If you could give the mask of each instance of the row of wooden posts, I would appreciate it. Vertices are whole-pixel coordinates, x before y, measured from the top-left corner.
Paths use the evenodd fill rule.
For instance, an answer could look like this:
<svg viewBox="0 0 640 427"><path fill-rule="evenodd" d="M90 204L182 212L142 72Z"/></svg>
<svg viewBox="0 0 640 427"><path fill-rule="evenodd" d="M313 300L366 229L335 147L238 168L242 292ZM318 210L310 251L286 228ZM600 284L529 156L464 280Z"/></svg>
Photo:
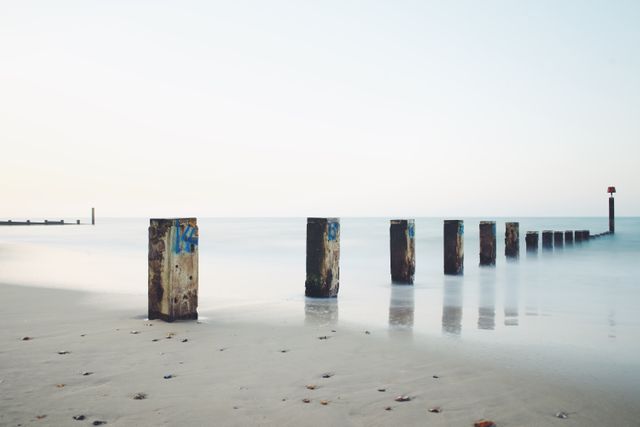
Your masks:
<svg viewBox="0 0 640 427"><path fill-rule="evenodd" d="M162 319L168 321L197 318L198 284L198 230L196 217L176 219L151 219L149 230L149 280L148 285L149 319ZM336 297L339 289L340 225L339 218L308 218L306 236L306 270L305 295L309 297L324 298ZM415 272L415 221L411 219L390 220L390 264L392 283L413 284ZM462 275L464 270L464 224L462 220L444 220L444 273L448 275ZM496 223L492 221L481 221L479 225L479 265L492 267L496 262ZM548 249L589 240L591 233L587 230L556 232L547 230L542 232L542 248ZM520 251L519 222L506 222L505 227L505 256L510 259L518 259ZM537 252L539 247L538 231L527 231L525 240L527 252Z"/></svg>

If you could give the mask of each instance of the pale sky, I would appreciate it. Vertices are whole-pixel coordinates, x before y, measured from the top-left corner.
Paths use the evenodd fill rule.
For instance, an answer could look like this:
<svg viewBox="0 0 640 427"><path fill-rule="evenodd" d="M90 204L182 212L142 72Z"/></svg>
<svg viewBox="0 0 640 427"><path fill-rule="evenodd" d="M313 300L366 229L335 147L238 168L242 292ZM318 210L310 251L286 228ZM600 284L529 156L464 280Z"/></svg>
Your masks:
<svg viewBox="0 0 640 427"><path fill-rule="evenodd" d="M617 215L640 215L640 1L300 1L0 1L0 176L2 192L1 218L85 216L94 205L101 216L575 216L607 215L606 186L618 187Z"/></svg>

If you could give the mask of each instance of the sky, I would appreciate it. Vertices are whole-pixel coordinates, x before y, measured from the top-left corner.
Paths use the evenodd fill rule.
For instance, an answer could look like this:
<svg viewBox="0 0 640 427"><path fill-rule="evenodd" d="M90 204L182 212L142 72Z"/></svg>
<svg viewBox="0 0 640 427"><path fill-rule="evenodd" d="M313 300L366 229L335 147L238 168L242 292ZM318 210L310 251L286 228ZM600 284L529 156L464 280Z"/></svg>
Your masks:
<svg viewBox="0 0 640 427"><path fill-rule="evenodd" d="M640 215L640 1L491 1L133 1L0 1L0 142L1 218L86 216L93 205L101 216L607 216L606 186L617 186L616 215Z"/></svg>

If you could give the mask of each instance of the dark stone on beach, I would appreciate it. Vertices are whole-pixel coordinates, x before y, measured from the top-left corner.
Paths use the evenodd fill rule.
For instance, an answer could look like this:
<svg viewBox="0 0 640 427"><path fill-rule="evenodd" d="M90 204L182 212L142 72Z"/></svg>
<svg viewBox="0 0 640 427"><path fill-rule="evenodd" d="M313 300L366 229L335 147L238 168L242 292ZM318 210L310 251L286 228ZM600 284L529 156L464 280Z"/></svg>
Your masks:
<svg viewBox="0 0 640 427"><path fill-rule="evenodd" d="M106 421L96 420L97 421L93 421L92 425L97 426L107 424L107 422Z"/></svg>
<svg viewBox="0 0 640 427"><path fill-rule="evenodd" d="M77 415L72 417L74 420L81 421L86 419L87 418L83 415Z"/></svg>
<svg viewBox="0 0 640 427"><path fill-rule="evenodd" d="M364 333L368 335L372 334L371 333L370 331L366 330Z"/></svg>
<svg viewBox="0 0 640 427"><path fill-rule="evenodd" d="M428 412L433 413L441 413L443 408L439 407L428 408Z"/></svg>
<svg viewBox="0 0 640 427"><path fill-rule="evenodd" d="M385 407L386 412L387 411L391 411L392 409L392 407L388 406L389 407Z"/></svg>
<svg viewBox="0 0 640 427"><path fill-rule="evenodd" d="M93 374L93 372L85 371L87 372L83 372L82 375L84 376L88 376Z"/></svg>
<svg viewBox="0 0 640 427"><path fill-rule="evenodd" d="M64 351L59 351L58 354L61 355L66 355L71 353L70 351L62 350Z"/></svg>
<svg viewBox="0 0 640 427"><path fill-rule="evenodd" d="M480 420L475 422L474 423L474 427L496 427L496 425L493 421L489 420Z"/></svg>
<svg viewBox="0 0 640 427"><path fill-rule="evenodd" d="M136 393L133 397L134 400L143 400L147 398L147 394L145 393L139 392L141 393Z"/></svg>
<svg viewBox="0 0 640 427"><path fill-rule="evenodd" d="M184 338L186 339L182 339L181 342L183 343L188 342L188 339Z"/></svg>
<svg viewBox="0 0 640 427"><path fill-rule="evenodd" d="M322 373L322 378L330 378L335 374L331 373L324 373L323 375Z"/></svg>
<svg viewBox="0 0 640 427"><path fill-rule="evenodd" d="M311 401L310 399L306 398L305 398L301 400L303 401L302 402L306 403L310 403Z"/></svg>
<svg viewBox="0 0 640 427"><path fill-rule="evenodd" d="M386 388L378 388L377 391L380 392L386 392Z"/></svg>
<svg viewBox="0 0 640 427"><path fill-rule="evenodd" d="M170 379L174 377L172 374L166 374L168 375L164 375L163 378L166 379Z"/></svg>
<svg viewBox="0 0 640 427"><path fill-rule="evenodd" d="M321 340L326 340L330 337L328 336L319 336L318 339Z"/></svg>
<svg viewBox="0 0 640 427"><path fill-rule="evenodd" d="M556 412L555 417L562 419L566 419L569 418L569 414L563 411L561 411L557 413Z"/></svg>
<svg viewBox="0 0 640 427"><path fill-rule="evenodd" d="M437 375L433 375L433 377L431 378L437 379L441 378Z"/></svg>
<svg viewBox="0 0 640 427"><path fill-rule="evenodd" d="M152 339L152 342L156 342L160 340L156 338L157 339Z"/></svg>
<svg viewBox="0 0 640 427"><path fill-rule="evenodd" d="M406 395L400 395L395 398L395 401L400 402L404 402L411 401L411 397Z"/></svg>
<svg viewBox="0 0 640 427"><path fill-rule="evenodd" d="M282 353L286 353L290 351L287 349L283 349L279 351Z"/></svg>
<svg viewBox="0 0 640 427"><path fill-rule="evenodd" d="M31 340L34 338L27 336L26 336L22 338L22 341L26 341Z"/></svg>

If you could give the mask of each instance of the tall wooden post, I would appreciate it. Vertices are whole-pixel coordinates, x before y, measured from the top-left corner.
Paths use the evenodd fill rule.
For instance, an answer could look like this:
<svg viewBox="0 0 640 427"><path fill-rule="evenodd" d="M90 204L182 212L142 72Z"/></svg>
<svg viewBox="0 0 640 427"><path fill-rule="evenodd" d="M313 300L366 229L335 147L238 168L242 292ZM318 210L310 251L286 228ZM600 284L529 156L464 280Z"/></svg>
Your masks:
<svg viewBox="0 0 640 427"><path fill-rule="evenodd" d="M525 236L526 250L529 253L536 253L538 252L539 244L539 235L537 231L528 231Z"/></svg>
<svg viewBox="0 0 640 427"><path fill-rule="evenodd" d="M149 252L148 257L149 267L148 290L148 318L170 321L185 319L197 319L198 291L198 230L196 218L182 218L178 219L151 219L149 230Z"/></svg>
<svg viewBox="0 0 640 427"><path fill-rule="evenodd" d="M496 223L493 221L481 221L479 225L480 249L479 255L480 259L479 266L493 266L496 262Z"/></svg>
<svg viewBox="0 0 640 427"><path fill-rule="evenodd" d="M546 250L550 250L553 249L553 231L549 230L544 230L542 233L542 248Z"/></svg>
<svg viewBox="0 0 640 427"><path fill-rule="evenodd" d="M554 234L554 247L559 249L563 248L564 244L564 233L561 231L555 231Z"/></svg>
<svg viewBox="0 0 640 427"><path fill-rule="evenodd" d="M464 268L464 225L462 220L444 220L444 273L448 275L462 275Z"/></svg>
<svg viewBox="0 0 640 427"><path fill-rule="evenodd" d="M507 222L505 225L505 256L508 258L519 258L519 222Z"/></svg>
<svg viewBox="0 0 640 427"><path fill-rule="evenodd" d="M574 241L574 232L570 230L568 230L564 232L564 236L565 246L568 246L573 245Z"/></svg>
<svg viewBox="0 0 640 427"><path fill-rule="evenodd" d="M95 209L96 208L92 207L91 212L91 221L92 225L95 225Z"/></svg>
<svg viewBox="0 0 640 427"><path fill-rule="evenodd" d="M339 266L340 244L340 225L339 218L307 218L306 268L305 295L309 297L336 297L339 289Z"/></svg>
<svg viewBox="0 0 640 427"><path fill-rule="evenodd" d="M616 189L615 186L612 186L608 187L607 191L610 195L609 200L609 233L614 234L615 232L615 220L614 197L614 193L616 193Z"/></svg>
<svg viewBox="0 0 640 427"><path fill-rule="evenodd" d="M413 284L415 271L415 223L413 219L406 220L390 220L390 259L392 283Z"/></svg>

